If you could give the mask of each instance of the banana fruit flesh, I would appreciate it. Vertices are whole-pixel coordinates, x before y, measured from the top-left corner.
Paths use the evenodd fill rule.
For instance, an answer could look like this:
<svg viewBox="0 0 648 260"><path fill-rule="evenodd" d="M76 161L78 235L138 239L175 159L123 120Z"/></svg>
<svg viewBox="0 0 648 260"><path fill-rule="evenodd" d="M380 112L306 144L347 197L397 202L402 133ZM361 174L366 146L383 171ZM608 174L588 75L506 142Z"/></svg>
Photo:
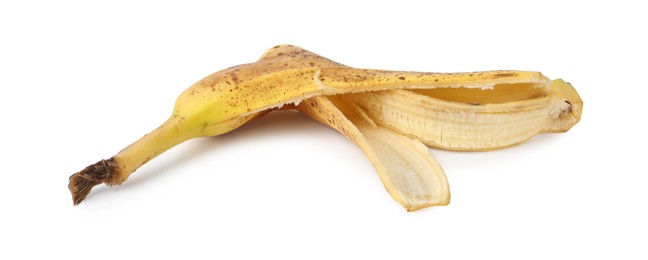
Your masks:
<svg viewBox="0 0 648 260"><path fill-rule="evenodd" d="M493 71L462 73L437 73L392 71L351 68L295 46L281 45L268 50L257 62L232 67L212 74L192 85L178 97L172 114L166 122L109 159L100 161L70 176L69 186L75 206L87 197L93 186L100 184L115 185L123 183L136 169L165 151L189 139L226 133L274 109L297 109L312 118L338 131L357 144L372 162L390 195L410 211L430 206L449 204L450 194L447 179L438 162L430 155L426 146L454 150L486 150L502 148L523 142L541 132L565 132L579 121L582 109L582 101L572 86L561 80L551 81L538 72L516 71Z"/></svg>

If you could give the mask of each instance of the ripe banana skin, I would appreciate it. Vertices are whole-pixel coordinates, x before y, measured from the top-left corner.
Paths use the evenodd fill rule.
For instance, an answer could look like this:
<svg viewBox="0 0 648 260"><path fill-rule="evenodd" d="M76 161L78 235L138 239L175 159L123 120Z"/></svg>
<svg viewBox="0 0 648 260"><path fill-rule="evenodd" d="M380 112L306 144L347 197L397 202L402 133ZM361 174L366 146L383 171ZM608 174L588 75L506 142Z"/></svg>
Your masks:
<svg viewBox="0 0 648 260"><path fill-rule="evenodd" d="M582 102L578 96L574 96L575 91L571 85L561 80L555 80L545 86L533 86L531 90L526 86L521 85L506 91L508 93L523 92L531 95L527 98L503 102L481 103L479 93L474 93L469 97L456 96L444 97L433 90L427 91L393 90L347 95L341 97L348 103L354 103L363 108L371 118L379 124L400 133L417 139L429 146L450 150L465 150L469 151L498 149L523 142L542 132L565 132L579 120ZM471 98L470 102L456 101L465 98Z"/></svg>
<svg viewBox="0 0 648 260"><path fill-rule="evenodd" d="M551 81L538 72L516 71L493 71L462 73L437 73L392 71L351 68L295 46L281 45L270 49L256 62L232 67L212 74L192 85L177 98L172 115L159 127L108 159L100 161L69 177L69 186L75 206L84 200L94 186L103 183L110 185L121 184L138 168L161 153L189 139L226 133L274 109L296 109L316 120L338 131L360 146L375 167L388 192L409 211L435 205L449 204L450 195L446 177L438 162L431 157L425 145L450 150L485 150L501 148L522 142L541 132L565 132L579 121L582 109L582 101L572 86L561 80Z"/></svg>
<svg viewBox="0 0 648 260"><path fill-rule="evenodd" d="M419 141L405 136L377 125L356 106L351 103L338 103L335 97L316 97L304 101L297 108L314 119L338 131L357 144L365 153L376 169L385 187L395 200L400 203L410 212L424 207L438 205L448 205L450 197L448 183L445 175L439 164L429 153L427 147Z"/></svg>

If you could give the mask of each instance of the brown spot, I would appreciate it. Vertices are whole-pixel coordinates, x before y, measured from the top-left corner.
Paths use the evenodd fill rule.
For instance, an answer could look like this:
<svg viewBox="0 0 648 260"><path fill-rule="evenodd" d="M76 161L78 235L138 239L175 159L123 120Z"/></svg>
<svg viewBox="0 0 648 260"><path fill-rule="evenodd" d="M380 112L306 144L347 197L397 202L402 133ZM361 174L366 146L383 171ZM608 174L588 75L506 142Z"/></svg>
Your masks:
<svg viewBox="0 0 648 260"><path fill-rule="evenodd" d="M405 77L401 76L399 77L398 78L398 79L403 80L405 80Z"/></svg>
<svg viewBox="0 0 648 260"><path fill-rule="evenodd" d="M568 108L560 114L560 117L562 117L572 112L572 108L573 106L571 102L567 100L564 100L564 102L568 104Z"/></svg>
<svg viewBox="0 0 648 260"><path fill-rule="evenodd" d="M281 56L285 54L281 52L280 52L276 54L279 56Z"/></svg>
<svg viewBox="0 0 648 260"><path fill-rule="evenodd" d="M238 83L239 81L239 79L237 75L238 74L232 73L230 75L232 79L233 82L234 80L234 83Z"/></svg>
<svg viewBox="0 0 648 260"><path fill-rule="evenodd" d="M496 78L507 77L511 77L516 75L516 73L497 73L499 74L494 74L493 77Z"/></svg>

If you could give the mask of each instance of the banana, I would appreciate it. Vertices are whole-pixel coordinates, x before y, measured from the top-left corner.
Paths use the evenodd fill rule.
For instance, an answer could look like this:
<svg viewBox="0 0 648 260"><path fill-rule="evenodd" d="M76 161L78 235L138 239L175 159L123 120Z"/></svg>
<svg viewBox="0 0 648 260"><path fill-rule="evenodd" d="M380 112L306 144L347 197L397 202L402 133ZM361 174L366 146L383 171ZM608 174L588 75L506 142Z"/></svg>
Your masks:
<svg viewBox="0 0 648 260"><path fill-rule="evenodd" d="M374 165L389 193L410 211L433 205L447 205L450 197L446 178L440 166L429 154L424 144L449 149L481 150L518 143L541 131L565 131L579 120L582 102L573 88L557 81L553 84L538 72L514 71L494 71L463 73L438 73L391 71L351 68L295 46L281 45L268 50L257 62L232 67L210 75L192 85L177 98L172 114L162 125L108 159L99 161L70 176L69 186L75 206L87 197L93 186L100 184L115 185L123 183L136 169L165 151L189 139L226 133L274 109L294 108L339 131L360 146ZM514 134L504 136L477 134L478 124L498 124L504 121ZM548 115L553 121L545 118L540 131L530 131L541 126L526 126L521 122L515 127L513 120L528 114L539 117ZM465 139L454 137L445 141L436 138L439 133L452 137L452 131L464 127L456 136L467 134ZM502 111L511 115L503 117L491 116ZM443 130L439 132L432 126L439 124ZM390 113L391 108L401 110ZM480 119L470 121L470 116Z"/></svg>

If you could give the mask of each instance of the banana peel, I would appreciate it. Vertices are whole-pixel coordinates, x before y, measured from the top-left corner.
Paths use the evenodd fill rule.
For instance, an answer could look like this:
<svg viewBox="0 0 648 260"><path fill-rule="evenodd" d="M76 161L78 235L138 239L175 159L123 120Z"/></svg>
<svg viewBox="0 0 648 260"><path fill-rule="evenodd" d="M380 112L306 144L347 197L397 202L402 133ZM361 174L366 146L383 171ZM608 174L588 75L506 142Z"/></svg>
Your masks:
<svg viewBox="0 0 648 260"><path fill-rule="evenodd" d="M172 115L159 127L108 159L101 160L70 176L68 185L75 206L84 200L94 186L101 184L116 185L123 183L138 168L165 151L189 139L224 134L274 109L295 109L338 131L358 145L372 162L389 194L409 211L435 205L447 205L451 198L446 177L439 163L429 154L427 146L444 149L469 151L499 149L523 142L542 132L565 132L580 120L583 103L575 89L569 84L561 80L551 81L538 72L505 70L459 73L441 73L394 71L352 68L292 45L278 45L265 52L258 61L225 69L208 76L192 85L177 98Z"/></svg>

